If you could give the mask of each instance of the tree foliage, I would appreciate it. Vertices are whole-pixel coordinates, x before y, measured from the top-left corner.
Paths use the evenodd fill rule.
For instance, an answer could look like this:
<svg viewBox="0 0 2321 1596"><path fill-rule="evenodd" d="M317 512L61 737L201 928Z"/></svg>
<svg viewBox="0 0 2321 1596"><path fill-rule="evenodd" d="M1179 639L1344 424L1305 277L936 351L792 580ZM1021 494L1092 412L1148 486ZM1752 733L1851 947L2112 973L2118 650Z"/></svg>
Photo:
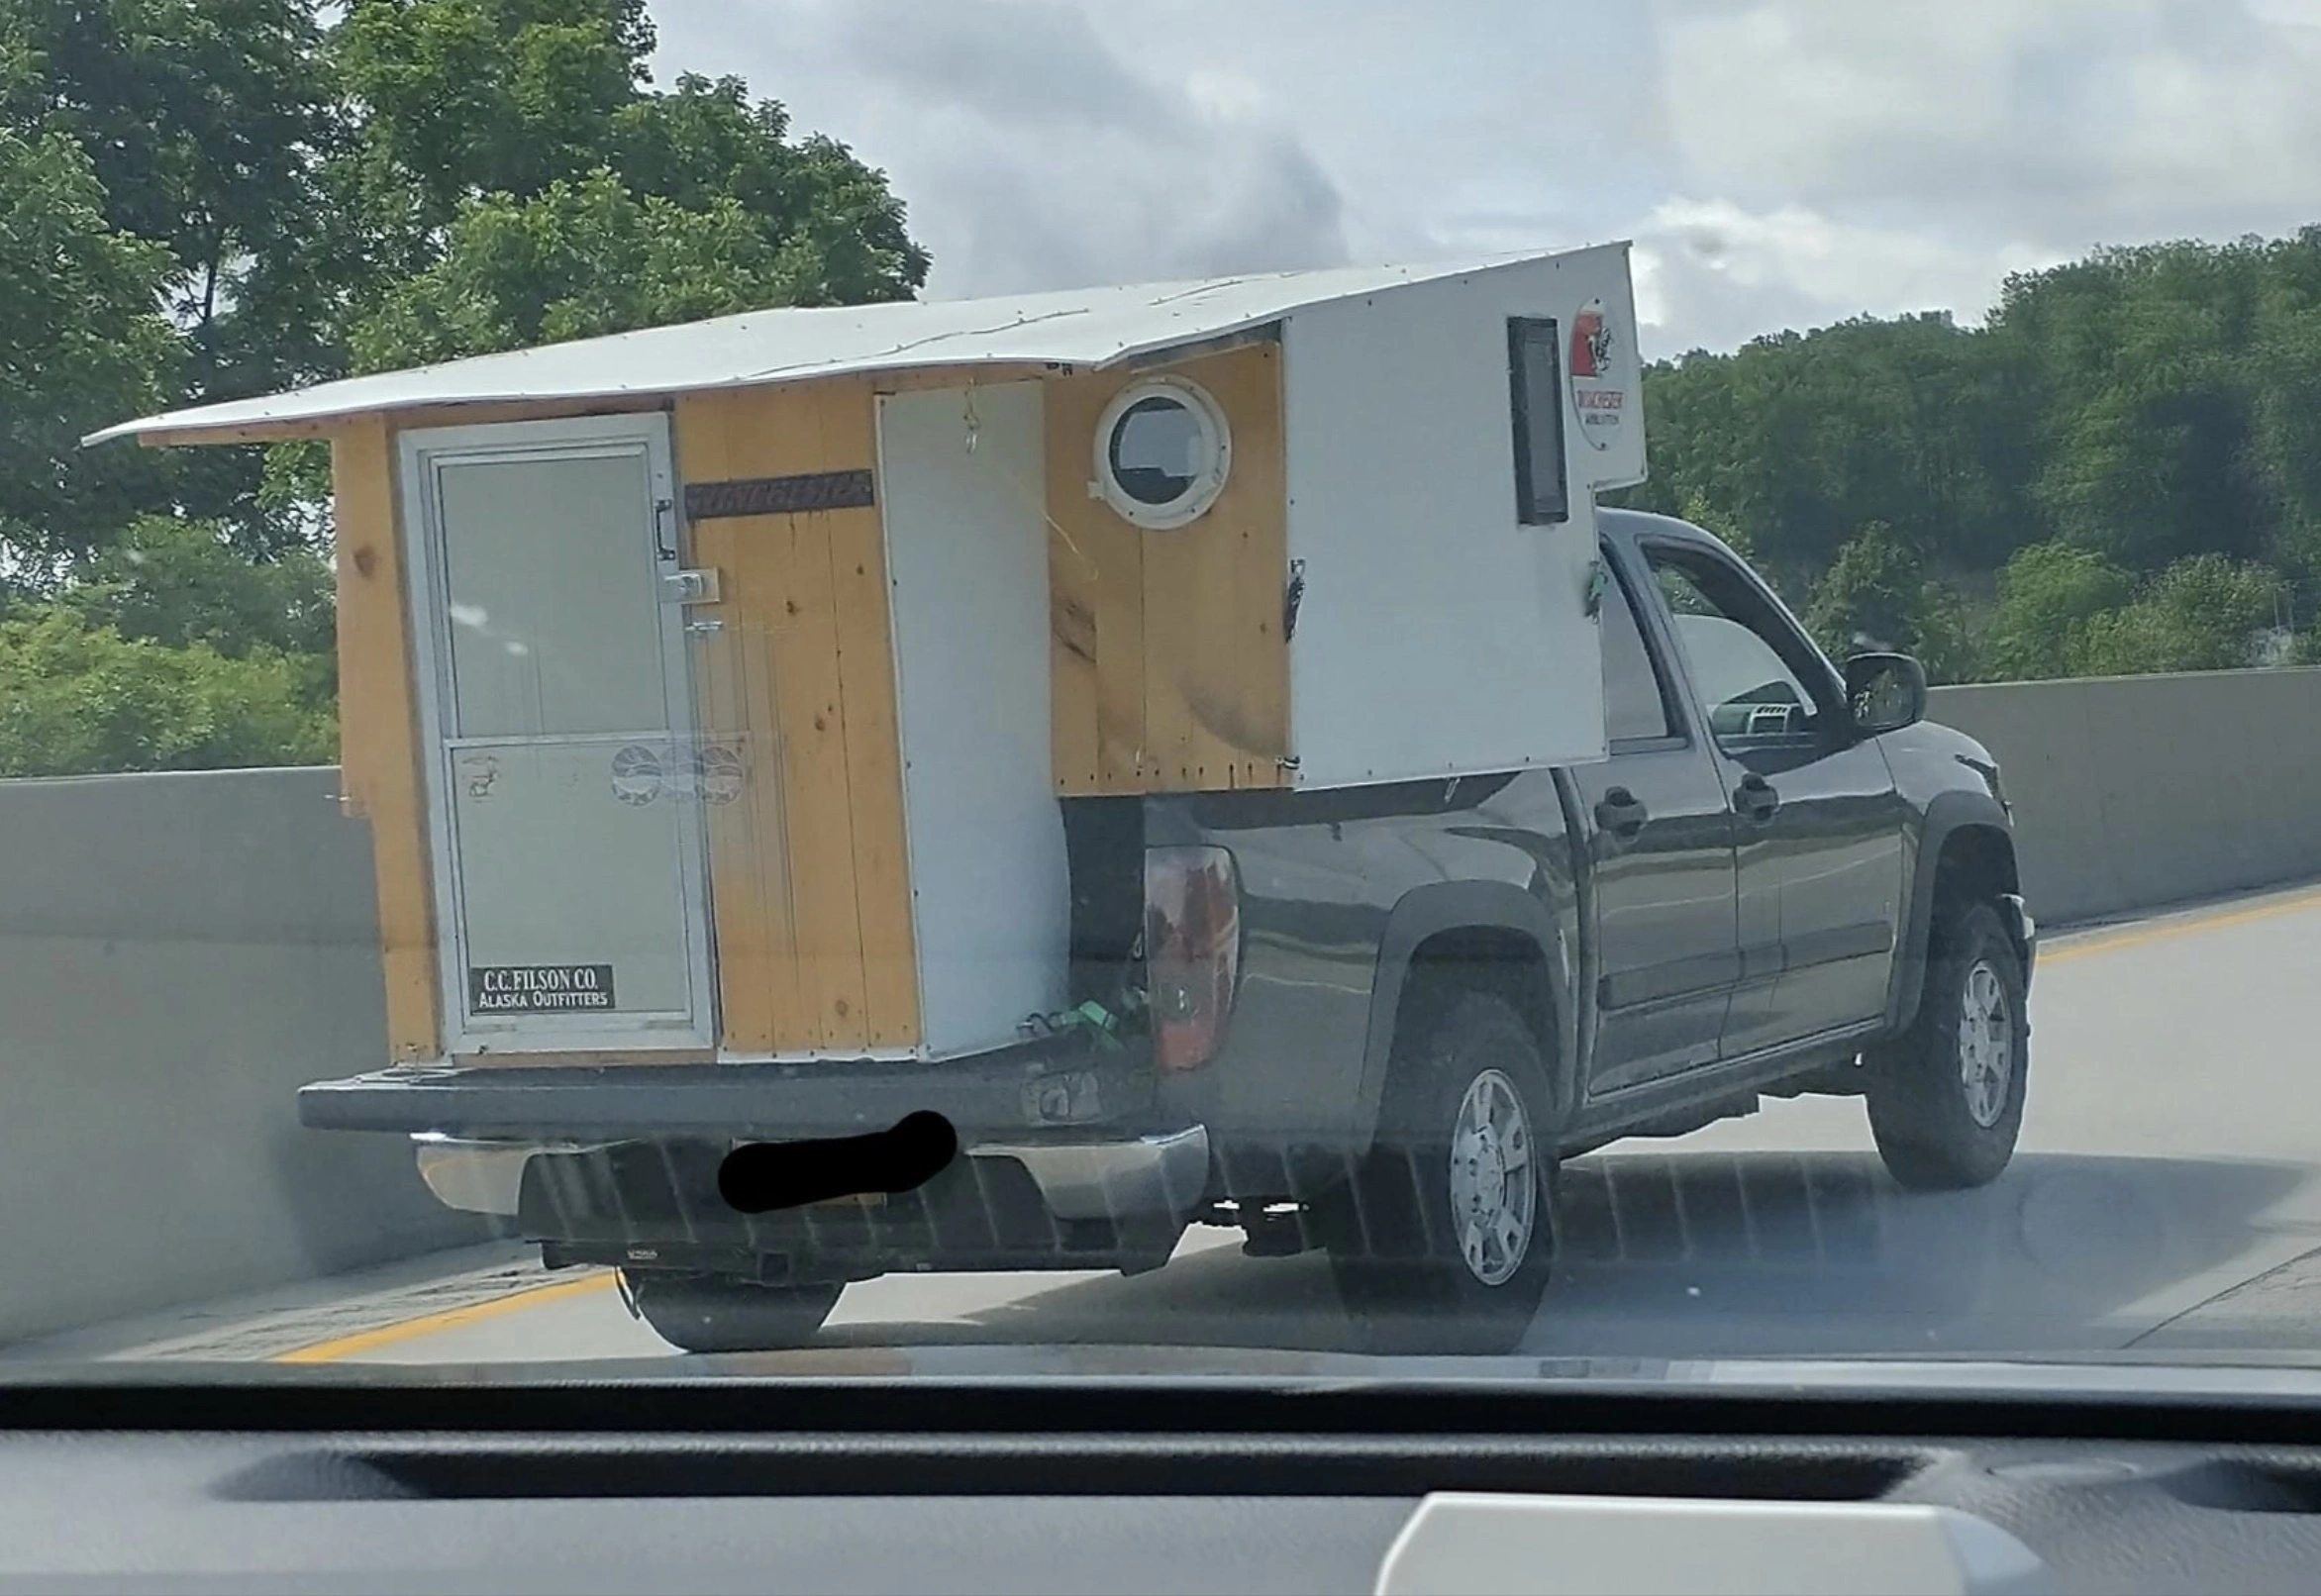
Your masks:
<svg viewBox="0 0 2321 1596"><path fill-rule="evenodd" d="M2282 240L2165 244L2102 250L2081 261L2010 278L1982 327L1965 329L1938 315L1867 321L1762 339L1727 356L1697 352L1651 368L1645 392L1655 478L1630 501L1674 512L1703 505L1731 524L1787 590L1810 593L1827 618L1860 606L1869 553L1860 541L1881 527L1921 561L1927 602L1949 609L1966 635L1947 662L1954 676L2190 668L2257 657L2279 621L2309 629L2321 604L2321 226Z"/></svg>
<svg viewBox="0 0 2321 1596"><path fill-rule="evenodd" d="M2099 554L2060 543L2047 543L2019 549L1999 574L1996 613L1987 641L1986 668L1999 679L2044 679L2072 675L2079 652L2077 645L2091 619L2129 603L2135 585L2132 577Z"/></svg>
<svg viewBox="0 0 2321 1596"><path fill-rule="evenodd" d="M1918 654L1934 680L1961 680L1972 674L1966 629L1957 595L1927 575L1921 555L1908 540L1883 523L1873 521L1840 549L1824 578L1816 585L1804 620L1826 651L1841 659L1855 651L1893 650Z"/></svg>
<svg viewBox="0 0 2321 1596"><path fill-rule="evenodd" d="M134 451L85 452L78 448L79 436L151 406L170 392L180 349L177 334L159 310L157 297L174 264L165 247L115 230L104 214L104 190L84 152L61 134L23 135L0 126L0 303L8 308L0 317L0 581L43 586L57 573L59 558L106 542L160 482L151 460Z"/></svg>
<svg viewBox="0 0 2321 1596"><path fill-rule="evenodd" d="M176 648L85 624L60 606L35 616L0 623L0 776L324 762L336 756L336 713L313 694L313 660L261 647L230 658L202 643Z"/></svg>

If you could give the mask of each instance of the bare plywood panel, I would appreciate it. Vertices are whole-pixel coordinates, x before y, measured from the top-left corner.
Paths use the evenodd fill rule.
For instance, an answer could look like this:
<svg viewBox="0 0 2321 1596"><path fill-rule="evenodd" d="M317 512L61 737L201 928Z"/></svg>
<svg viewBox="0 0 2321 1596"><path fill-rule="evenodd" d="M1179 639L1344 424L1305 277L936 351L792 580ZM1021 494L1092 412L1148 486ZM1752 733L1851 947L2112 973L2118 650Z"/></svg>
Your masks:
<svg viewBox="0 0 2321 1596"><path fill-rule="evenodd" d="M693 528L693 561L719 569L722 602L699 612L724 628L703 642L705 717L746 749L748 799L714 824L712 892L718 907L720 974L728 1048L774 1051L913 1047L919 1039L884 571L876 508L706 520ZM696 395L678 403L679 470L688 483L868 467L872 458L871 387L862 380Z"/></svg>
<svg viewBox="0 0 2321 1596"><path fill-rule="evenodd" d="M1146 533L1124 521L1091 491L1096 428L1106 403L1142 373L1106 372L1053 377L1047 383L1052 655L1054 663L1054 754L1059 792L1070 794L1222 789L1284 785L1288 738L1288 663L1280 626L1287 553L1278 349L1263 344L1183 362L1168 369L1203 385L1224 409L1233 435L1234 464L1225 489L1209 512L1185 528Z"/></svg>
<svg viewBox="0 0 2321 1596"><path fill-rule="evenodd" d="M1088 443L1104 406L1119 385L1110 379L1059 378L1047 383L1045 447L1050 543L1053 760L1060 793L1084 794L1138 790L1144 771L1143 636L1143 547L1140 533L1087 495L1092 461Z"/></svg>
<svg viewBox="0 0 2321 1596"><path fill-rule="evenodd" d="M737 605L719 605L699 612L724 628L697 641L693 651L704 738L737 750L744 767L744 784L733 802L708 808L713 916L724 1045L742 1052L771 1051L778 1037L802 1032L791 925L778 740L763 729L772 726L768 641ZM698 481L729 478L726 432L729 407L721 396L680 399L676 417L678 470ZM749 596L767 579L755 570L757 541L745 539L740 521L710 519L691 528L691 561L720 571L728 596Z"/></svg>
<svg viewBox="0 0 2321 1596"><path fill-rule="evenodd" d="M400 1062L441 1056L434 917L423 777L414 704L402 552L398 537L392 438L384 420L368 419L348 426L332 437L336 538L342 780L349 810L371 825L377 887L390 1057Z"/></svg>

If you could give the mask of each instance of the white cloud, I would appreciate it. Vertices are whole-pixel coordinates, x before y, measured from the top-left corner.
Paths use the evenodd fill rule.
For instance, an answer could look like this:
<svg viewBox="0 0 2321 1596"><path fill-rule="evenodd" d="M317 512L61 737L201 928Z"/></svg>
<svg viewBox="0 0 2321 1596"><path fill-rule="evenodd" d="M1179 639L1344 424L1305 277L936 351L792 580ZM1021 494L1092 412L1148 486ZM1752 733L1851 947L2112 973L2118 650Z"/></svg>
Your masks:
<svg viewBox="0 0 2321 1596"><path fill-rule="evenodd" d="M1951 310L1964 321L1977 319L2004 273L2054 263L2057 255L2026 243L1991 249L1954 246L1929 232L1844 223L1795 204L1754 213L1730 201L1677 199L1663 202L1637 230L1636 274L1644 343L1649 356L1671 355L1694 348L1727 349L1766 331L1826 325L1856 315Z"/></svg>
<svg viewBox="0 0 2321 1596"><path fill-rule="evenodd" d="M1899 222L1929 236L1984 242L2024 236L2068 249L2177 235L2225 236L2291 227L2321 211L2321 102L2310 90L2321 67L2321 32L2294 18L2321 14L2305 0L1657 0L1653 14L1663 71L1659 89L1681 184L1756 208L1794 204Z"/></svg>
<svg viewBox="0 0 2321 1596"><path fill-rule="evenodd" d="M1941 307L1970 319L1991 304L2004 273L2111 243L2292 230L2321 208L2321 0L1477 0L1428 9L1390 0L652 0L663 43L662 69L735 70L889 171L937 260L933 291L951 295L1360 259L1402 259L1633 238L1663 350L1873 313Z"/></svg>
<svg viewBox="0 0 2321 1596"><path fill-rule="evenodd" d="M1225 71L1163 76L1127 57L1098 35L1081 6L1054 0L756 0L750 20L779 36L781 74L760 87L789 102L801 126L827 129L888 171L937 260L929 291L949 296L1339 263L1347 257L1339 190L1289 125L1275 116L1256 79Z"/></svg>

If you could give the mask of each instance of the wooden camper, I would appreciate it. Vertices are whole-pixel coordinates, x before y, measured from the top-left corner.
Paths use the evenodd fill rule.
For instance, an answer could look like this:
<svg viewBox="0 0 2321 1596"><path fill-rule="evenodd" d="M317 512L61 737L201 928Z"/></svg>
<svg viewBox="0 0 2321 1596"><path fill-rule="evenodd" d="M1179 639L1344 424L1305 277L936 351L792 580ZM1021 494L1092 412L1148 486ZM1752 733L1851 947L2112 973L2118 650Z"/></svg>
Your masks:
<svg viewBox="0 0 2321 1596"><path fill-rule="evenodd" d="M372 827L394 1060L649 1062L833 1055L944 1056L1002 1045L1062 994L1068 903L1060 804L1082 796L1347 786L1581 761L1605 751L1592 596L1594 491L1644 474L1628 254L1615 247L1474 266L1310 272L985 301L767 312L451 363L151 418L111 431L157 445L328 439L335 470L345 804Z"/></svg>

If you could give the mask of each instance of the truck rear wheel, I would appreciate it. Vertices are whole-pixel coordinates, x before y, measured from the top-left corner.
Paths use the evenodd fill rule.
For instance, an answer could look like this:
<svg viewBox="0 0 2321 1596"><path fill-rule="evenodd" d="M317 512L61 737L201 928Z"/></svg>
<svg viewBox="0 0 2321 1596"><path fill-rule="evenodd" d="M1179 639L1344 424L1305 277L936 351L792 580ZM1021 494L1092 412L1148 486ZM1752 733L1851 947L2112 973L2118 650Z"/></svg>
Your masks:
<svg viewBox="0 0 2321 1596"><path fill-rule="evenodd" d="M638 1312L657 1335L682 1350L692 1352L775 1350L803 1346L812 1339L836 1304L844 1287L837 1283L794 1286L770 1286L735 1277L653 1271L624 1271L624 1280Z"/></svg>
<svg viewBox="0 0 2321 1596"><path fill-rule="evenodd" d="M1921 1004L1909 1032L1868 1056L1867 1108L1876 1147L1890 1174L1912 1190L1962 1189L1989 1183L2005 1169L2015 1148L2024 1109L2028 1056L2026 987L2020 955L1991 904L1938 905Z"/></svg>
<svg viewBox="0 0 2321 1596"><path fill-rule="evenodd" d="M1373 1147L1331 1202L1325 1234L1340 1296L1367 1347L1374 1350L1503 1353L1515 1348L1535 1316L1549 1279L1555 1250L1556 1140L1548 1114L1547 1072L1539 1044L1519 1014L1500 997L1473 992L1457 995L1412 1037L1397 1040Z"/></svg>

